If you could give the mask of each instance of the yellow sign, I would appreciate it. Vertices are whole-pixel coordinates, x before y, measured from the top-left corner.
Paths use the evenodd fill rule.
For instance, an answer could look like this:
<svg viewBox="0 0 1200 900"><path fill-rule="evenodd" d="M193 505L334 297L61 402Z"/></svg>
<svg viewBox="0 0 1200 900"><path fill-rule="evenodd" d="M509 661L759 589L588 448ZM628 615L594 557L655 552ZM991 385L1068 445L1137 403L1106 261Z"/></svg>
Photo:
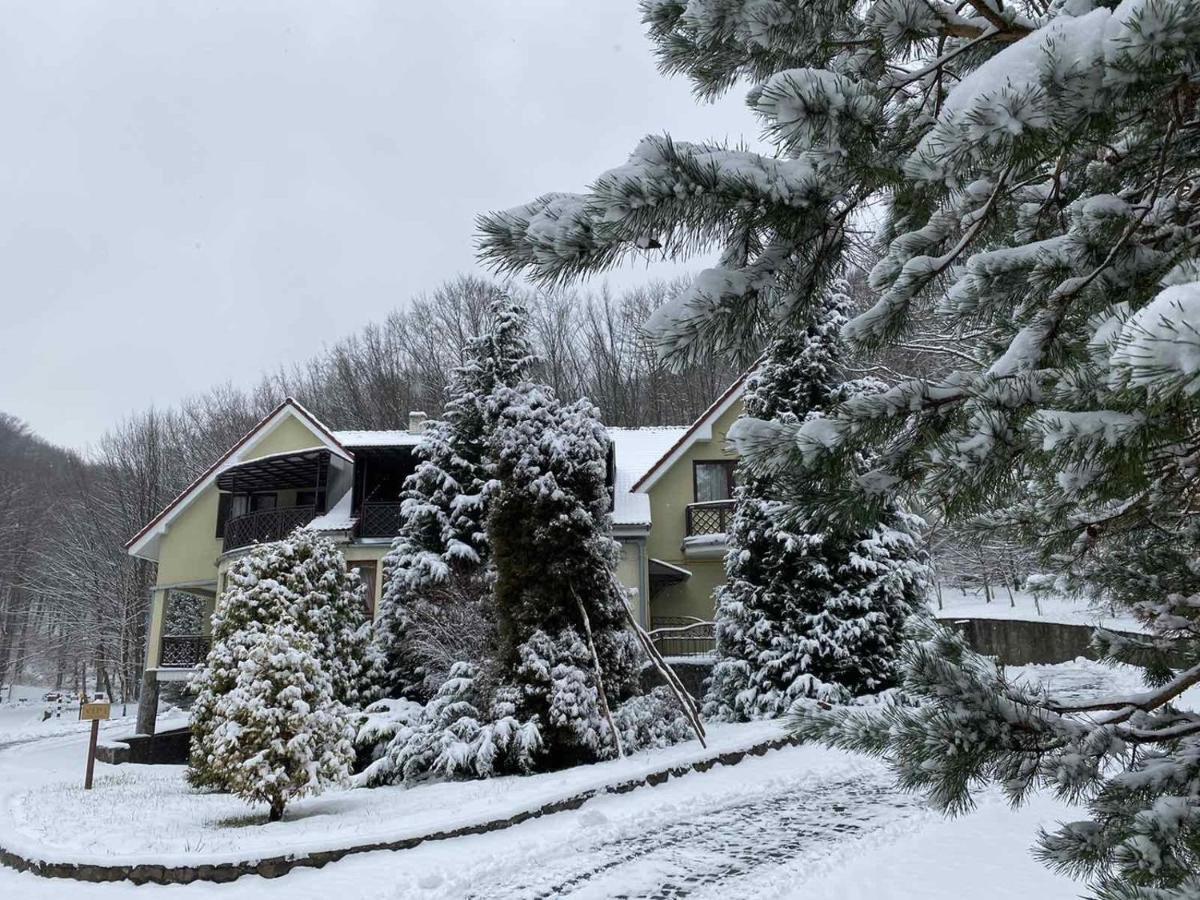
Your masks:
<svg viewBox="0 0 1200 900"><path fill-rule="evenodd" d="M96 702L94 703L82 703L80 708L79 720L106 720L110 718L111 706L110 702Z"/></svg>

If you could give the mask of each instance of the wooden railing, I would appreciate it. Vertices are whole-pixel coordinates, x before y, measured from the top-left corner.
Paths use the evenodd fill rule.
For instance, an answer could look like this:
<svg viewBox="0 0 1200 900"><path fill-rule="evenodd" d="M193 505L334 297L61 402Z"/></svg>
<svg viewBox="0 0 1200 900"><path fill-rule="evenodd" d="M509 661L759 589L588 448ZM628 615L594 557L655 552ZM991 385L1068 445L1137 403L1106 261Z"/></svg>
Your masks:
<svg viewBox="0 0 1200 900"><path fill-rule="evenodd" d="M367 538L378 537L393 537L399 533L401 522L401 511L402 503L398 501L372 501L363 503L358 519L357 532L358 536Z"/></svg>
<svg viewBox="0 0 1200 900"><path fill-rule="evenodd" d="M317 516L316 506L296 506L262 510L231 518L225 524L223 543L223 551L228 551L260 542L279 540L285 537L295 528L308 524Z"/></svg>
<svg viewBox="0 0 1200 900"><path fill-rule="evenodd" d="M715 651L715 623L690 617L652 617L649 634L655 646L663 656L685 657L709 655Z"/></svg>
<svg viewBox="0 0 1200 900"><path fill-rule="evenodd" d="M210 636L193 634L194 635L173 635L163 636L161 640L159 663L159 668L193 668L204 663L211 645Z"/></svg>
<svg viewBox="0 0 1200 900"><path fill-rule="evenodd" d="M688 537L709 534L727 534L731 530L734 507L734 500L691 503L686 508L686 533Z"/></svg>

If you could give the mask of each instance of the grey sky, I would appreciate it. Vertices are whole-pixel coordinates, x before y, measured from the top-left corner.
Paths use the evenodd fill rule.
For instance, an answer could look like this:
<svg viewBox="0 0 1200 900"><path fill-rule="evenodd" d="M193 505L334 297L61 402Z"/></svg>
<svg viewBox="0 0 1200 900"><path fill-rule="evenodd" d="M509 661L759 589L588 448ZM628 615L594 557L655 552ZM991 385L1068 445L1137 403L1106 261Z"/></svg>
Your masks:
<svg viewBox="0 0 1200 900"><path fill-rule="evenodd" d="M0 108L5 126L0 151L0 406L51 440L83 447L127 411L171 402L226 379L249 385L265 369L300 359L460 271L473 270L473 217L482 210L511 206L549 190L580 190L602 170L623 160L643 134L666 131L687 139L756 137L758 128L737 94L710 108L693 103L686 82L658 75L633 0L460 0L456 3L155 0L27 0L0 6ZM615 285L647 277L643 268L609 277Z"/></svg>

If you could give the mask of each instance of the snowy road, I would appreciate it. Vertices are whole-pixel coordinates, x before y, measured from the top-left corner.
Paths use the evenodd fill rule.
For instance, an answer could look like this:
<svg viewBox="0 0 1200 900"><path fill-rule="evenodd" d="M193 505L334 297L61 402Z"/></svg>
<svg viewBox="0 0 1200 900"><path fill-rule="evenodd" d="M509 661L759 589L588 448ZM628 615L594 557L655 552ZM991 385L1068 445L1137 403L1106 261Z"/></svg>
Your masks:
<svg viewBox="0 0 1200 900"><path fill-rule="evenodd" d="M800 780L790 790L744 799L734 796L652 829L595 841L584 839L575 844L551 850L531 865L527 862L509 871L494 873L486 889L469 891L468 898L539 898L602 897L659 900L717 894L739 896L738 884L768 867L795 866L807 856L828 850L829 845L874 831L923 812L923 804L915 798L899 794L883 773L865 772L852 778L829 781Z"/></svg>

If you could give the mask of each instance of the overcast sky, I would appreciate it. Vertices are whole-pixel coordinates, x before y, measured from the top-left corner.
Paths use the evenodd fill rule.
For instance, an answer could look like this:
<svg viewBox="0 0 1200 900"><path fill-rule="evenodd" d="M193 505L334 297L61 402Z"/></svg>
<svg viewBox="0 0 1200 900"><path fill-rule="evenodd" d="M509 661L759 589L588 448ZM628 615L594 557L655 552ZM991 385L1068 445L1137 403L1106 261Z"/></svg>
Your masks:
<svg viewBox="0 0 1200 900"><path fill-rule="evenodd" d="M0 4L0 406L52 441L83 448L119 417L152 404L165 405L224 380L251 385L263 370L301 359L457 273L474 269L473 220L479 212L518 204L548 190L581 190L600 172L623 161L643 134L668 131L680 138L754 139L758 129L738 93L713 107L695 104L684 81L658 75L633 0L459 0L455 3L156 0L29 0ZM640 268L609 277L619 286L648 276Z"/></svg>

